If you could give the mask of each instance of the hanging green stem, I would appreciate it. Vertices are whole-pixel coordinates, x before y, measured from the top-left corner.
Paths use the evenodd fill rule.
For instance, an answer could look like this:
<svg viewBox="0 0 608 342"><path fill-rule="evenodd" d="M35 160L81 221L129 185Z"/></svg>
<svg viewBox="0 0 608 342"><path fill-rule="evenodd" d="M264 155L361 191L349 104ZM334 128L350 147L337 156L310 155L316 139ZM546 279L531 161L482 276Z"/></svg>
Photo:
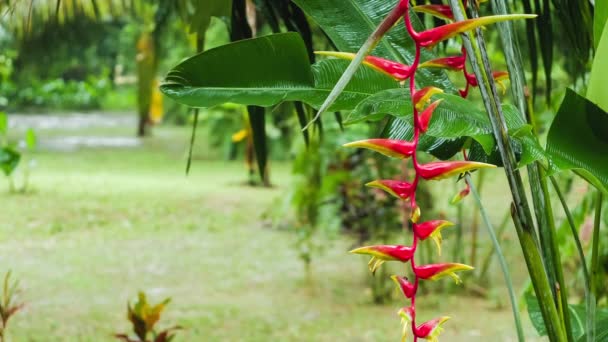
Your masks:
<svg viewBox="0 0 608 342"><path fill-rule="evenodd" d="M522 323L513 284L504 254L501 248L493 227L486 211L482 204L481 199L477 190L473 184L471 177L467 173L466 177L471 187L471 192L476 201L483 220L491 239L494 248L498 257L503 275L509 294L513 314L517 331L518 339L520 341L525 341Z"/></svg>
<svg viewBox="0 0 608 342"><path fill-rule="evenodd" d="M479 207L475 207L473 212L473 216L471 230L471 254L469 262L470 266L476 267L477 263L477 256L478 234L478 228L479 224L478 220L479 214ZM484 183L484 173L481 169L478 173L478 181L477 186L480 192ZM470 182L471 177L468 177L468 181Z"/></svg>
<svg viewBox="0 0 608 342"><path fill-rule="evenodd" d="M487 273L491 264L492 258L495 252L494 244L492 245L489 250L483 261L481 270L479 275L479 279L482 280L487 279ZM507 227L509 222L510 216L510 210L507 210L502 221L497 230L496 237L502 236L502 235Z"/></svg>

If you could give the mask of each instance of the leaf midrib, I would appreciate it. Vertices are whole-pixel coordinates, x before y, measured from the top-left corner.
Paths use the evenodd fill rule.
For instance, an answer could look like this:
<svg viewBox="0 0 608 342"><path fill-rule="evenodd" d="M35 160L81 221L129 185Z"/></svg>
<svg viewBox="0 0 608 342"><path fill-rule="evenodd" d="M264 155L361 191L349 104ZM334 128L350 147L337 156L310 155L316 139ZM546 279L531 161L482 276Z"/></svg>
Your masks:
<svg viewBox="0 0 608 342"><path fill-rule="evenodd" d="M329 92L332 90L329 88L322 88L308 87L300 88L296 87L290 88L281 88L269 87L265 88L261 87L256 88L254 87L247 88L243 87L208 87L186 86L180 86L180 91L189 89L204 90L221 90L250 91L260 90L269 91L281 91L286 92L302 90L303 91L312 91ZM353 91L351 90L346 90L341 93L346 93L350 94L359 95L369 96L375 94L375 93ZM165 89L171 90L171 86L166 84Z"/></svg>

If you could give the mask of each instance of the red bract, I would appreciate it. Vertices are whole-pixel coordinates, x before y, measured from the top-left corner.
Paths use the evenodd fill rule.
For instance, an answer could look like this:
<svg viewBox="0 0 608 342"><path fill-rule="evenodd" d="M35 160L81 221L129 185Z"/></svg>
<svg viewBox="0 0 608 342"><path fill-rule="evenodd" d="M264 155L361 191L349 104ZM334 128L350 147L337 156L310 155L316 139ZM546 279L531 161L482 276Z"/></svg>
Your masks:
<svg viewBox="0 0 608 342"><path fill-rule="evenodd" d="M462 55L458 56L455 56L439 58L428 61L420 64L419 68L437 68L446 69L450 70L455 71L463 70L466 62L466 57Z"/></svg>
<svg viewBox="0 0 608 342"><path fill-rule="evenodd" d="M442 325L451 317L444 316L426 322L417 327L414 331L416 337L425 339L432 342L437 342L439 334L443 331Z"/></svg>
<svg viewBox="0 0 608 342"><path fill-rule="evenodd" d="M415 286L406 279L406 278L394 275L391 278L394 280L399 287L406 298L411 299L415 294Z"/></svg>
<svg viewBox="0 0 608 342"><path fill-rule="evenodd" d="M495 165L477 162L463 161L450 161L446 162L435 162L419 165L417 171L421 177L427 180L437 180L446 178L477 169L486 168L495 168Z"/></svg>
<svg viewBox="0 0 608 342"><path fill-rule="evenodd" d="M423 133L427 131L433 114L436 108L438 107L442 100L441 99L436 101L431 104L420 114L419 119L419 127L420 129Z"/></svg>
<svg viewBox="0 0 608 342"><path fill-rule="evenodd" d="M411 247L398 245L378 245L376 246L368 246L355 249L349 252L351 253L368 255L372 256L368 264L370 270L373 274L385 261L393 261L408 262L412 257L415 250Z"/></svg>
<svg viewBox="0 0 608 342"><path fill-rule="evenodd" d="M441 230L454 225L453 223L448 221L442 220L434 220L425 222L422 223L414 224L414 232L420 240L425 240L430 237L435 243L438 249L438 253L441 254L441 245L442 239Z"/></svg>
<svg viewBox="0 0 608 342"><path fill-rule="evenodd" d="M409 66L389 60L372 56L367 56L362 64L364 64L399 81L405 81L411 74L411 69ZM355 55L354 53L337 52L329 51L317 51L315 54L350 60L354 59Z"/></svg>
<svg viewBox="0 0 608 342"><path fill-rule="evenodd" d="M465 264L455 263L440 263L438 264L431 264L414 267L414 272L419 279L432 280L436 280L440 278L445 276L449 276L453 278L457 284L461 282L461 280L455 272L462 271L472 270L474 268Z"/></svg>
<svg viewBox="0 0 608 342"><path fill-rule="evenodd" d="M409 198L413 193L414 189L412 184L407 182L392 180L377 180L366 184L367 186L381 189L398 198L405 200Z"/></svg>
<svg viewBox="0 0 608 342"><path fill-rule="evenodd" d="M519 19L533 18L537 15L518 14L516 15L501 15L489 16L465 20L448 24L421 32L415 38L419 46L430 48L443 41L452 38L461 33L475 29L480 27L498 22Z"/></svg>
<svg viewBox="0 0 608 342"><path fill-rule="evenodd" d="M412 8L416 12L426 13L445 20L454 20L454 16L450 6L446 5L419 5Z"/></svg>
<svg viewBox="0 0 608 342"><path fill-rule="evenodd" d="M414 142L404 141L405 140L383 139L368 139L354 142L342 145L346 147L366 148L383 154L390 157L403 159L410 157L414 154L416 146Z"/></svg>

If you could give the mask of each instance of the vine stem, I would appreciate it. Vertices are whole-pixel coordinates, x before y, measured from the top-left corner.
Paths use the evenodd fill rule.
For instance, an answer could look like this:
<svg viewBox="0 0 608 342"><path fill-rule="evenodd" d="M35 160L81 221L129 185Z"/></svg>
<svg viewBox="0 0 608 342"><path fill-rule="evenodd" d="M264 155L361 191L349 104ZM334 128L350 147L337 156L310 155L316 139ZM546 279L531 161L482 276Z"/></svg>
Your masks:
<svg viewBox="0 0 608 342"><path fill-rule="evenodd" d="M601 219L601 215L603 199L603 194L599 189L596 202L594 224L593 237L592 252L590 288L591 297L589 302L590 306L588 312L588 320L592 322L588 326L589 331L587 335L591 335L591 340L594 339L596 327L595 321L597 293L597 279L599 272L599 234Z"/></svg>
<svg viewBox="0 0 608 342"><path fill-rule="evenodd" d="M497 255L508 291L518 336L518 341L525 341L525 337L524 333L519 309L511 276L508 267L507 262L489 217L486 210L481 201L480 195L472 181L471 176L467 173L466 178L470 185L472 194L475 199L480 212Z"/></svg>
<svg viewBox="0 0 608 342"><path fill-rule="evenodd" d="M550 176L549 178L558 197L561 203L571 230L572 236L575 242L581 264L585 286L585 293L586 311L591 312L591 303L592 299L590 285L591 284L589 274L583 249L581 242L579 238L574 219L563 194L554 176ZM588 337L587 341L593 341L594 320L588 319L586 328Z"/></svg>

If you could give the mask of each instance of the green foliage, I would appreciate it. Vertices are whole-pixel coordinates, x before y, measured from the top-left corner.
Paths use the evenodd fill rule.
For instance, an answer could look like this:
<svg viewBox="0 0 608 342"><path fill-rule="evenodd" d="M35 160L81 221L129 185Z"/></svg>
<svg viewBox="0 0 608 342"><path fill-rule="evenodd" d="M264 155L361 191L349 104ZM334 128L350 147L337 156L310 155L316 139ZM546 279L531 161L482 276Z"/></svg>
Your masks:
<svg viewBox="0 0 608 342"><path fill-rule="evenodd" d="M0 168L7 177L10 177L19 164L21 159L21 155L16 149L13 145L9 144L7 134L8 136L8 117L5 112L0 112Z"/></svg>
<svg viewBox="0 0 608 342"><path fill-rule="evenodd" d="M587 314L585 304L570 304L568 308L570 315L571 324L575 341L586 341L585 330L586 330ZM537 299L531 291L527 291L524 296L527 306L528 313L531 321L538 334L541 336L546 336L547 334L546 328ZM596 313L596 341L604 341L608 335L608 309L604 308L605 309L599 309Z"/></svg>
<svg viewBox="0 0 608 342"><path fill-rule="evenodd" d="M568 90L565 98L551 126L547 139L547 151L551 162L550 167L553 172L558 172L566 170L572 170L584 178L593 185L605 193L608 193L608 159L604 157L608 148L608 114L592 102L577 94L573 90Z"/></svg>
<svg viewBox="0 0 608 342"><path fill-rule="evenodd" d="M0 147L0 168L6 176L10 176L17 167L21 159L21 154L13 148L8 146Z"/></svg>
<svg viewBox="0 0 608 342"><path fill-rule="evenodd" d="M37 144L37 136L33 129L27 129L24 138L17 144L11 143L8 138L8 120L7 116L4 112L0 112L0 168L8 179L10 192L19 192L23 193L28 190L30 173L34 161L29 154L35 151ZM22 183L20 187L15 185L15 170L20 170L22 174Z"/></svg>
<svg viewBox="0 0 608 342"><path fill-rule="evenodd" d="M36 107L40 108L63 109L92 109L99 108L103 99L110 90L110 81L104 78L89 77L87 81L67 80L60 78L47 81L33 80L26 85L20 86L12 85L7 88L0 87L0 91L7 95L11 100L10 107L15 108L32 108Z"/></svg>

